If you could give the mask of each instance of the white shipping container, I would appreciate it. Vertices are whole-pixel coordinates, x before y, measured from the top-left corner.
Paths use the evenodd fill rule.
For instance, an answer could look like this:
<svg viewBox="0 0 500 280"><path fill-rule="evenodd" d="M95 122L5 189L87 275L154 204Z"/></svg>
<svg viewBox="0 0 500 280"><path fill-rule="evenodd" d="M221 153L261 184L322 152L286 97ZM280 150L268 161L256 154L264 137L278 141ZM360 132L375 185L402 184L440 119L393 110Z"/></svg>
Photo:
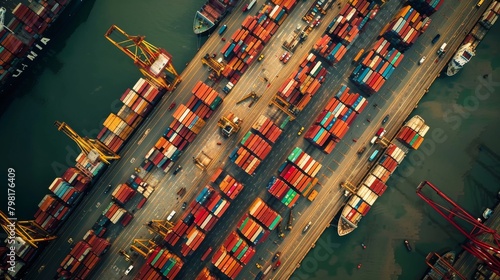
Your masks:
<svg viewBox="0 0 500 280"><path fill-rule="evenodd" d="M219 217L219 214L227 203L228 203L227 201L223 199L222 203L219 206L214 212L214 215L218 217Z"/></svg>
<svg viewBox="0 0 500 280"><path fill-rule="evenodd" d="M179 122L183 123L183 121L186 117L191 112L190 110L186 108L184 112L182 114L179 119Z"/></svg>
<svg viewBox="0 0 500 280"><path fill-rule="evenodd" d="M262 227L258 226L259 228L254 235L250 239L251 242L255 242L256 239L263 230Z"/></svg>
<svg viewBox="0 0 500 280"><path fill-rule="evenodd" d="M273 9L269 14L269 17L272 18L273 18L275 14L278 10L280 7L279 5L276 5Z"/></svg>
<svg viewBox="0 0 500 280"><path fill-rule="evenodd" d="M205 228L211 220L213 217L212 213L211 215L210 213L201 225L200 228L202 229L206 229Z"/></svg>
<svg viewBox="0 0 500 280"><path fill-rule="evenodd" d="M318 164L313 172L310 174L312 178L316 177L317 173L319 172L322 167L322 165L320 164ZM315 160L314 162L316 162Z"/></svg>
<svg viewBox="0 0 500 280"><path fill-rule="evenodd" d="M356 195L355 194L351 200L349 200L348 204L354 208L355 208L357 204L361 201L361 198Z"/></svg>
<svg viewBox="0 0 500 280"><path fill-rule="evenodd" d="M258 210L262 203L262 201L263 200L259 199L258 198L257 203L253 204L255 205L250 209L250 214L253 215L254 215L257 210Z"/></svg>
<svg viewBox="0 0 500 280"><path fill-rule="evenodd" d="M426 133L429 131L430 127L427 125L423 125L425 126L422 126L420 130L417 132L423 137L425 137Z"/></svg>
<svg viewBox="0 0 500 280"><path fill-rule="evenodd" d="M371 186L376 179L376 177L375 176L370 174L364 182L365 185L370 186Z"/></svg>
<svg viewBox="0 0 500 280"><path fill-rule="evenodd" d="M374 193L372 192L370 196L367 198L368 199L364 201L371 206L373 206L373 205L377 199L379 197Z"/></svg>

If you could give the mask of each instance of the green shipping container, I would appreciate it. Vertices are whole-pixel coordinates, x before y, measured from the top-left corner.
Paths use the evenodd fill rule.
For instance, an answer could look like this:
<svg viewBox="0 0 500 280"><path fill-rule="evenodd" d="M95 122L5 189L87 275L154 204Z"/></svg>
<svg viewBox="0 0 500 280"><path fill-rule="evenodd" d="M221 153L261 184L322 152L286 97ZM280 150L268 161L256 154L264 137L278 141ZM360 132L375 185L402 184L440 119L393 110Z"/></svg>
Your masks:
<svg viewBox="0 0 500 280"><path fill-rule="evenodd" d="M232 249L231 251L234 253L235 251L236 253L236 251L239 247L243 241L243 240L240 239Z"/></svg>
<svg viewBox="0 0 500 280"><path fill-rule="evenodd" d="M414 143L416 142L420 135L419 134L415 134L415 135L411 141L410 141L409 145L413 147Z"/></svg>
<svg viewBox="0 0 500 280"><path fill-rule="evenodd" d="M171 262L169 266L167 268L163 273L163 276L167 276L168 274L171 270L175 264L175 262ZM169 261L171 261L170 259Z"/></svg>
<svg viewBox="0 0 500 280"><path fill-rule="evenodd" d="M299 147L296 147L288 157L288 160L292 162L295 162L302 151Z"/></svg>
<svg viewBox="0 0 500 280"><path fill-rule="evenodd" d="M269 227L270 230L273 230L277 225L280 221L281 220L281 216L279 215L277 215L277 216L274 220Z"/></svg>
<svg viewBox="0 0 500 280"><path fill-rule="evenodd" d="M164 251L164 249L163 249L161 250L160 250L156 257L155 257L151 263L152 266L156 265L155 264L163 253Z"/></svg>
<svg viewBox="0 0 500 280"><path fill-rule="evenodd" d="M216 110L221 103L222 103L223 99L221 97L217 96L210 106L210 109L215 110Z"/></svg>
<svg viewBox="0 0 500 280"><path fill-rule="evenodd" d="M249 248L248 244L237 257L238 260L240 260Z"/></svg>
<svg viewBox="0 0 500 280"><path fill-rule="evenodd" d="M242 224L239 229L241 231L242 231L249 219L248 217L247 217Z"/></svg>
<svg viewBox="0 0 500 280"><path fill-rule="evenodd" d="M252 133L251 131L248 131L243 138L240 143L242 145L246 144L245 143L248 139Z"/></svg>

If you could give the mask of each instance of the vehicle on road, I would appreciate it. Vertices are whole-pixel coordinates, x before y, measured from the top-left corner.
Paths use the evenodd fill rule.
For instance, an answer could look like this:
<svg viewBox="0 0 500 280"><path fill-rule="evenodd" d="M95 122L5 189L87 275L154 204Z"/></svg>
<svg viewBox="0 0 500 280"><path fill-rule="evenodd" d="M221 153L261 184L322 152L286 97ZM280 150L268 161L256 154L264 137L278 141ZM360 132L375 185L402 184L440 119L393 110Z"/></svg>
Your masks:
<svg viewBox="0 0 500 280"><path fill-rule="evenodd" d="M370 141L370 144L373 145L375 144L378 138L378 136L374 136Z"/></svg>
<svg viewBox="0 0 500 280"><path fill-rule="evenodd" d="M134 267L133 265L130 265L125 272L125 275L128 275Z"/></svg>
<svg viewBox="0 0 500 280"><path fill-rule="evenodd" d="M300 136L303 132L305 128L303 127L301 127L298 132L298 133L296 134Z"/></svg>
<svg viewBox="0 0 500 280"><path fill-rule="evenodd" d="M426 59L426 56L424 56L419 60L418 65L422 65Z"/></svg>
<svg viewBox="0 0 500 280"><path fill-rule="evenodd" d="M258 263L256 263L256 267L259 269L263 267Z"/></svg>
<svg viewBox="0 0 500 280"><path fill-rule="evenodd" d="M288 52L286 51L280 56L279 60L281 61L285 60L284 59L288 54Z"/></svg>
<svg viewBox="0 0 500 280"><path fill-rule="evenodd" d="M174 103L173 101L168 108L169 111L171 111L176 105L175 101Z"/></svg>
<svg viewBox="0 0 500 280"><path fill-rule="evenodd" d="M432 44L434 44L439 40L440 36L440 34L438 34L432 39L431 43L432 41Z"/></svg>
<svg viewBox="0 0 500 280"><path fill-rule="evenodd" d="M365 146L364 146L360 148L357 152L358 155L361 155L365 152L366 148Z"/></svg>
<svg viewBox="0 0 500 280"><path fill-rule="evenodd" d="M377 135L380 139L385 135L386 131L384 128L385 127L380 127L378 131L376 133L376 137Z"/></svg>
<svg viewBox="0 0 500 280"><path fill-rule="evenodd" d="M262 61L264 58L265 57L264 54L261 54L258 59L258 61Z"/></svg>
<svg viewBox="0 0 500 280"><path fill-rule="evenodd" d="M175 170L174 169L173 175L177 175L182 169L182 166L180 165L179 164Z"/></svg>
<svg viewBox="0 0 500 280"><path fill-rule="evenodd" d="M175 216L176 212L175 210L172 210L168 217L167 216L167 221L169 221Z"/></svg>
<svg viewBox="0 0 500 280"><path fill-rule="evenodd" d="M479 0L476 5L476 7L479 7L477 8L481 7L482 3L483 5L484 0Z"/></svg>
<svg viewBox="0 0 500 280"><path fill-rule="evenodd" d="M281 261L279 260L274 264L273 269L274 270L275 270L281 265Z"/></svg>
<svg viewBox="0 0 500 280"><path fill-rule="evenodd" d="M437 54L441 56L441 55L445 53L446 49L447 43L443 43L437 52Z"/></svg>
<svg viewBox="0 0 500 280"><path fill-rule="evenodd" d="M260 272L256 275L255 280L259 280L263 278L264 274L262 271L258 271Z"/></svg>
<svg viewBox="0 0 500 280"><path fill-rule="evenodd" d="M134 170L136 173L140 173L142 171L138 168L134 168Z"/></svg>
<svg viewBox="0 0 500 280"><path fill-rule="evenodd" d="M385 124L389 119L389 115L386 115L382 121L382 124Z"/></svg>
<svg viewBox="0 0 500 280"><path fill-rule="evenodd" d="M221 35L226 31L227 27L227 25L223 25L219 30L218 32L220 36Z"/></svg>
<svg viewBox="0 0 500 280"><path fill-rule="evenodd" d="M187 205L187 202L183 202L182 207L183 210L186 209Z"/></svg>
<svg viewBox="0 0 500 280"><path fill-rule="evenodd" d="M104 192L104 194L110 193L108 192L111 190L112 186L110 183L106 188Z"/></svg>
<svg viewBox="0 0 500 280"><path fill-rule="evenodd" d="M273 266L271 265L269 265L265 270L263 274L266 275L270 272Z"/></svg>
<svg viewBox="0 0 500 280"><path fill-rule="evenodd" d="M276 252L272 259L272 262L274 262L278 260L281 254L281 252Z"/></svg>
<svg viewBox="0 0 500 280"><path fill-rule="evenodd" d="M303 232L304 233L306 233L309 229L312 224L312 222L310 222L304 227Z"/></svg>
<svg viewBox="0 0 500 280"><path fill-rule="evenodd" d="M292 55L290 54L292 53L287 53L285 57L283 59L283 63L286 64L288 62Z"/></svg>
<svg viewBox="0 0 500 280"><path fill-rule="evenodd" d="M379 150L375 150L370 156L368 160L370 162L374 161L374 160L378 154L379 152Z"/></svg>

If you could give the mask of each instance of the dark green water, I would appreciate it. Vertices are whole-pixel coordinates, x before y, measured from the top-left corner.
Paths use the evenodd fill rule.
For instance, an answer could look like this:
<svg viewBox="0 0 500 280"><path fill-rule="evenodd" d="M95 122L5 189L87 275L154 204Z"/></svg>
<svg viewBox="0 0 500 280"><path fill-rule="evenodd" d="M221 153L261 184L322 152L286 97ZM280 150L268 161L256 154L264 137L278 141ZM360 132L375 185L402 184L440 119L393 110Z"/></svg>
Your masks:
<svg viewBox="0 0 500 280"><path fill-rule="evenodd" d="M291 279L419 279L424 275L427 268L425 258L429 252L435 251L441 254L453 249L459 252L460 248L459 244L465 239L450 225L415 194L415 189L422 180L429 180L473 215L479 217L485 207L495 205L495 195L500 189L500 148L498 141L500 134L499 126L500 114L500 56L498 47L500 27L497 23L476 51L476 55L457 75L436 80L413 114L420 114L431 128L420 150L411 152L386 185L390 187L361 222L359 228L347 236L339 237L335 226L326 231ZM409 239L414 250L410 254L403 244L404 239ZM364 251L361 246L362 241L368 246ZM480 143L488 148L479 150ZM488 79L483 78L483 74L489 74ZM362 267L358 270L357 265L361 263Z"/></svg>
<svg viewBox="0 0 500 280"><path fill-rule="evenodd" d="M480 46L474 59L455 77L439 79L432 87L415 112L423 116L434 132L440 128L447 140L432 136L431 130L420 153L413 152L387 184L391 187L352 234L340 238L333 227L323 235L316 247L306 258L292 279L415 279L423 274L426 269L424 259L428 252L434 250L440 252L458 248L457 244L464 239L459 235L416 196L414 190L420 181L428 178L475 215L480 215L484 206L493 203L492 194L498 190L500 165L497 159L478 149L480 142L500 154L498 143L500 91L498 84L490 85L491 91L486 91L481 76L487 72L494 83L500 83L500 58L497 46L500 41L491 34L499 34L500 28L497 24ZM18 91L18 96L0 118L2 170L12 167L16 169L17 195L17 217L24 219L32 218L38 203L46 193L49 185L65 168L74 164L74 159L78 152L77 146L52 125L55 120L65 121L82 135L95 136L103 121L111 111L116 112L120 106L119 98L125 89L132 86L141 75L130 59L109 43L103 36L111 24L116 24L130 34L146 35L149 42L166 49L173 55L176 68L179 73L195 53L202 41L192 33L193 12L205 1L158 1L109 0L105 1L88 1L75 19L62 29L60 38L53 38L49 53ZM409 254L403 245L403 239L410 239L415 250ZM364 251L360 245L362 241L369 247ZM361 270L356 269L358 262L364 264ZM482 89L475 91L482 84Z"/></svg>

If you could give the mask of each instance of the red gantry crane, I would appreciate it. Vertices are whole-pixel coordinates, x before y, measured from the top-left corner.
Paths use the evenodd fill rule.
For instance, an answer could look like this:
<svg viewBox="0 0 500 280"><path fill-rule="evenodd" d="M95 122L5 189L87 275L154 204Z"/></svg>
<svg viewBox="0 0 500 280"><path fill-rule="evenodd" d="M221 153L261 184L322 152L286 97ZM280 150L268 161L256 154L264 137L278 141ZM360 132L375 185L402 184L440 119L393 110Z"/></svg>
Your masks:
<svg viewBox="0 0 500 280"><path fill-rule="evenodd" d="M165 50L154 46L146 41L145 40L145 36L131 36L115 25L112 25L105 34L105 36L109 41L134 60L134 64L138 66L141 72L150 80L158 86L166 89L172 92L181 80L172 63L172 56Z"/></svg>
<svg viewBox="0 0 500 280"><path fill-rule="evenodd" d="M467 241L462 246L464 249L477 258L485 262L492 272L500 274L500 259L494 255L500 253L500 236L497 231L486 226L466 211L459 205L448 197L430 182L424 181L416 188L417 195L433 208L437 212L442 216L460 232L467 237ZM441 198L449 205L444 206L437 203L428 196L423 193L424 187L429 187Z"/></svg>

